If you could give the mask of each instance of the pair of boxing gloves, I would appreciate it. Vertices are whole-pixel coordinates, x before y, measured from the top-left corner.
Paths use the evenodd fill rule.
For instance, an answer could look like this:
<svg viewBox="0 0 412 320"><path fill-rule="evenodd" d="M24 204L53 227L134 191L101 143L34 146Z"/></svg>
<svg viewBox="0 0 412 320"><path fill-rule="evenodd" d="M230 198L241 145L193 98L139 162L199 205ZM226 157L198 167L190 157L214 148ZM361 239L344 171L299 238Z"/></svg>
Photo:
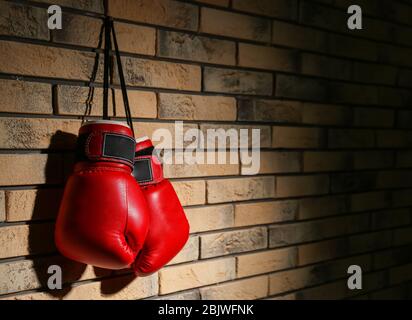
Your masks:
<svg viewBox="0 0 412 320"><path fill-rule="evenodd" d="M110 121L102 121L88 122L80 128L77 146L77 160L73 171L66 184L56 223L55 234L55 242L58 249L64 256L80 262L107 269L120 269L132 267L137 275L148 275L154 273L170 261L183 247L189 237L189 225L179 200L170 182L164 178L160 162L153 154L153 145L148 138L136 142L129 127L121 123Z"/></svg>

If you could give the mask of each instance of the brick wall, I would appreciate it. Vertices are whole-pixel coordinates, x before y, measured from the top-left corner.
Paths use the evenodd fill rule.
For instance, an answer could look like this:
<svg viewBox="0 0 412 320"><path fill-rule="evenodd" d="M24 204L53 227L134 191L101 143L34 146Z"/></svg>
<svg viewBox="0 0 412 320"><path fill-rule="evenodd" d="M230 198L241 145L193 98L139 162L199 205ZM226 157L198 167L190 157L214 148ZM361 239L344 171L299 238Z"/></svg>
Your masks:
<svg viewBox="0 0 412 320"><path fill-rule="evenodd" d="M206 0L200 1L144 0L110 0L109 12L115 19L137 136L150 135L157 128L173 129L174 120L184 120L185 129L232 128L261 128L261 170L257 176L242 176L242 164L222 165L166 166L165 173L171 178L188 216L192 234L185 248L169 265L150 277L135 279L128 270L114 272L82 265L61 257L53 245L53 229L62 189L73 162L74 139L84 113L102 20L103 1L38 0L34 1L0 1L0 299L140 299L145 298L168 299L257 299L366 298L411 297L412 287L412 170L412 110L412 1L280 0ZM364 30L350 31L346 28L346 9L354 1L364 9ZM360 264L364 273L363 291L350 291L346 287L347 269L350 264ZM64 290L47 292L47 269L52 263L63 267ZM63 30L50 31L47 27L48 4L60 4L63 8ZM102 114L101 64L97 73L92 118ZM121 94L115 77L116 99L121 104ZM122 118L124 113L119 109L115 116Z"/></svg>

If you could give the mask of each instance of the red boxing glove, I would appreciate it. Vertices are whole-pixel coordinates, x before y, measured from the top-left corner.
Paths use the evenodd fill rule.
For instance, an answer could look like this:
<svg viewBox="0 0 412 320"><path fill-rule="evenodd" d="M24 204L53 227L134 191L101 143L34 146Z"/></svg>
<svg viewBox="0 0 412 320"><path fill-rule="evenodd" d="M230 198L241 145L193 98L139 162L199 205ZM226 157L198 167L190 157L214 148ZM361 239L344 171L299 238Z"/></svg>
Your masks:
<svg viewBox="0 0 412 320"><path fill-rule="evenodd" d="M87 123L80 128L79 133L77 151L77 162L72 173L66 184L55 228L55 242L58 249L64 256L77 261L103 268L112 269L120 269L128 267L133 263L138 253L142 247L147 234L150 218L148 208L143 194L131 173L133 168L135 145L135 141L129 127L119 122L113 121L96 121Z"/></svg>
<svg viewBox="0 0 412 320"><path fill-rule="evenodd" d="M135 165L133 173L141 188L146 199L150 212L150 222L149 231L145 243L133 266L137 275L148 275L157 271L171 260L183 247L188 240L189 232L189 225L182 207L174 189L169 180L163 178L163 171L159 159L153 155L154 148L151 141L147 138L143 138L136 144Z"/></svg>

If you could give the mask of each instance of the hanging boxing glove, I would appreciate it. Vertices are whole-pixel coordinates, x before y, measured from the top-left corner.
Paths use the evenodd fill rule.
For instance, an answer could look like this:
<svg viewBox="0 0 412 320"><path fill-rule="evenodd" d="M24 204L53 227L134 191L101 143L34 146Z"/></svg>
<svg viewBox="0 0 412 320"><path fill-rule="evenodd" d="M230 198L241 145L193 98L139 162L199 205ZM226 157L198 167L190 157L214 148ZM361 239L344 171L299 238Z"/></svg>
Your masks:
<svg viewBox="0 0 412 320"><path fill-rule="evenodd" d="M163 178L163 172L160 161L153 153L154 148L150 139L146 137L139 140L136 145L135 164L133 173L141 188L147 203L149 209L151 222L149 228L148 234L142 249L133 265L136 274L141 275L148 275L157 271L171 260L183 247L188 240L189 232L189 225L183 209L174 189L169 180Z"/></svg>
<svg viewBox="0 0 412 320"><path fill-rule="evenodd" d="M128 267L134 262L138 253L142 247L148 231L149 221L149 213L145 198L140 188L131 174L134 161L135 141L130 128L119 122L102 120L87 123L80 128L77 149L77 161L72 174L67 181L56 223L55 234L55 242L58 249L64 256L77 261L99 267L111 269L120 269Z"/></svg>

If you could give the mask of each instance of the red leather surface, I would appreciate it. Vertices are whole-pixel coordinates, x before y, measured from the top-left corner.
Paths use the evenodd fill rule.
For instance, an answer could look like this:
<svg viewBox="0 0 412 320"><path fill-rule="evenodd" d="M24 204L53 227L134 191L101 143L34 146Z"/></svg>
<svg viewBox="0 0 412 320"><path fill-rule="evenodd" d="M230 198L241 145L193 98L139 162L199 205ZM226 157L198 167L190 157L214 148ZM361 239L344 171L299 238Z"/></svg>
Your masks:
<svg viewBox="0 0 412 320"><path fill-rule="evenodd" d="M137 183L131 175L131 167L119 163L82 161L76 164L74 172L69 178L66 184L55 228L55 240L58 250L65 256L74 260L99 267L111 269L121 269L130 266L134 261L146 238L150 217L145 197ZM125 132L123 127L110 126L110 132ZM101 127L93 125L95 130L100 130Z"/></svg>
<svg viewBox="0 0 412 320"><path fill-rule="evenodd" d="M137 275L148 275L157 271L175 257L183 247L187 241L189 236L189 224L186 218L184 211L173 187L166 178L153 185L141 186L149 208L151 220L147 237L143 247L138 256L136 261L133 266ZM162 170L160 163L157 161L152 161L154 171Z"/></svg>

